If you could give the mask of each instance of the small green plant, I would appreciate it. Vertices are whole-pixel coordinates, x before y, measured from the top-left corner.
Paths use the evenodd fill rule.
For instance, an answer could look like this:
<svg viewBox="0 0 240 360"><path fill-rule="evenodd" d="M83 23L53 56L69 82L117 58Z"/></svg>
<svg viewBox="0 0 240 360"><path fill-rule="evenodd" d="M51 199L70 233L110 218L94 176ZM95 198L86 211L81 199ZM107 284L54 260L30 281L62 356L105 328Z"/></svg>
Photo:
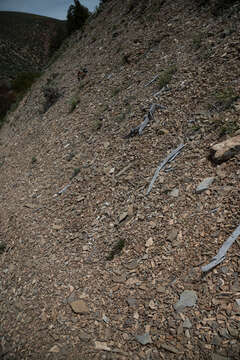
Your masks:
<svg viewBox="0 0 240 360"><path fill-rule="evenodd" d="M227 121L220 127L219 136L221 137L225 135L233 135L239 128L239 124L235 121Z"/></svg>
<svg viewBox="0 0 240 360"><path fill-rule="evenodd" d="M97 118L94 122L92 129L93 131L97 131L101 129L102 125L102 118Z"/></svg>
<svg viewBox="0 0 240 360"><path fill-rule="evenodd" d="M165 86L169 84L174 74L176 73L177 69L176 65L171 65L173 66L170 66L160 74L158 82L159 88L160 89L161 89Z"/></svg>
<svg viewBox="0 0 240 360"><path fill-rule="evenodd" d="M120 90L120 88L115 88L112 92L112 96L115 96L119 94Z"/></svg>
<svg viewBox="0 0 240 360"><path fill-rule="evenodd" d="M80 101L78 97L73 97L70 102L70 104L69 113L73 112L79 103Z"/></svg>
<svg viewBox="0 0 240 360"><path fill-rule="evenodd" d="M6 244L4 242L0 242L0 254L3 254L6 249Z"/></svg>
<svg viewBox="0 0 240 360"><path fill-rule="evenodd" d="M215 113L211 121L211 126L214 130L216 132L217 130L219 137L221 137L227 135L233 135L240 127L240 125L238 121L234 120L230 120L223 114L225 113Z"/></svg>
<svg viewBox="0 0 240 360"><path fill-rule="evenodd" d="M214 96L215 98L215 107L222 111L227 109L231 108L232 104L239 98L239 96L233 88L230 87L217 91Z"/></svg>
<svg viewBox="0 0 240 360"><path fill-rule="evenodd" d="M110 261L116 256L114 255L119 255L122 251L125 245L125 239L119 239L115 245L113 247L110 253L107 257L106 259Z"/></svg>
<svg viewBox="0 0 240 360"><path fill-rule="evenodd" d="M199 131L200 130L200 126L198 125L193 125L192 127L192 131L195 132Z"/></svg>
<svg viewBox="0 0 240 360"><path fill-rule="evenodd" d="M33 164L37 162L37 159L34 155L31 160L32 165Z"/></svg>
<svg viewBox="0 0 240 360"><path fill-rule="evenodd" d="M133 9L134 11L134 9L138 4L138 0L131 0L129 4L127 9L127 13L130 13Z"/></svg>
<svg viewBox="0 0 240 360"><path fill-rule="evenodd" d="M201 34L194 34L192 38L192 46L194 50L198 50L202 45L203 38L203 34L199 33Z"/></svg>
<svg viewBox="0 0 240 360"><path fill-rule="evenodd" d="M79 174L80 170L80 168L75 168L70 178L70 180L71 180Z"/></svg>

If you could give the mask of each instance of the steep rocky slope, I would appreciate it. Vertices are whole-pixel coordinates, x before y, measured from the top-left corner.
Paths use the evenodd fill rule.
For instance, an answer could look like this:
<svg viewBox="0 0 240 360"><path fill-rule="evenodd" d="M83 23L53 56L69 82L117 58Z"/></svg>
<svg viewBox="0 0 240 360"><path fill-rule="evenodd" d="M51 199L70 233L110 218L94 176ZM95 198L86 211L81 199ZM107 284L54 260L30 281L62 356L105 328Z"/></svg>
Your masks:
<svg viewBox="0 0 240 360"><path fill-rule="evenodd" d="M239 155L216 167L207 159L210 145L236 134L239 129L239 8L238 4L227 10L223 16L213 17L207 8L199 8L191 1L113 1L106 2L101 12L88 23L83 34L77 33L69 39L67 49L47 70L10 116L0 133L0 191L1 292L1 352L4 359L239 359L239 334L240 326L239 243L235 242L221 265L204 275L200 267L209 262L225 240L239 224L239 199L240 159ZM182 142L186 145L175 160L160 173L148 196L146 190L159 163ZM165 107L155 109L154 118L140 136L125 138L132 128L140 124L154 102ZM214 182L205 192L197 193L196 188L202 180L214 176ZM188 306L179 310L179 297L185 291L189 298ZM86 67L88 74L78 82L77 72ZM157 74L159 79L146 86ZM154 96L166 82L162 93Z"/></svg>

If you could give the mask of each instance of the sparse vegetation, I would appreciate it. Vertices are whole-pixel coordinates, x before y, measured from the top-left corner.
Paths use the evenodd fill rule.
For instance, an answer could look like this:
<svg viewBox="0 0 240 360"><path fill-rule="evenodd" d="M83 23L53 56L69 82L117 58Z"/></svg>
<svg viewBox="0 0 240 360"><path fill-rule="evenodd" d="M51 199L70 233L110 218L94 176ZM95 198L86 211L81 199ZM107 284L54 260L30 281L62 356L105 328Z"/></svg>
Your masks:
<svg viewBox="0 0 240 360"><path fill-rule="evenodd" d="M98 117L94 122L92 129L93 131L97 131L101 129L102 125L102 118L100 118Z"/></svg>
<svg viewBox="0 0 240 360"><path fill-rule="evenodd" d="M134 10L134 8L138 5L139 1L137 0L131 0L128 6L127 13L129 13Z"/></svg>
<svg viewBox="0 0 240 360"><path fill-rule="evenodd" d="M80 170L80 168L75 168L70 178L70 180L71 180L79 174Z"/></svg>
<svg viewBox="0 0 240 360"><path fill-rule="evenodd" d="M211 127L212 126L214 131L218 131L217 132L220 138L221 137L227 135L233 135L240 127L240 123L233 119L229 120L228 117L227 119L224 113L218 113L217 115L213 116L211 123Z"/></svg>
<svg viewBox="0 0 240 360"><path fill-rule="evenodd" d="M8 111L12 112L15 111L26 92L30 89L32 85L35 81L41 74L40 72L26 72L22 73L19 73L16 77L12 82L9 89L5 88L2 85L1 89L0 100L0 129L4 123L7 119L7 113Z"/></svg>
<svg viewBox="0 0 240 360"><path fill-rule="evenodd" d="M197 33L193 35L192 40L192 46L194 50L198 50L202 45L203 38L203 34L199 33Z"/></svg>
<svg viewBox="0 0 240 360"><path fill-rule="evenodd" d="M239 98L239 96L233 88L229 87L217 91L214 95L215 101L214 107L219 110L222 111L230 108L235 101Z"/></svg>
<svg viewBox="0 0 240 360"><path fill-rule="evenodd" d="M195 0L197 4L199 7L203 7L208 6L212 15L216 16L223 15L226 10L236 3L240 1L238 0Z"/></svg>
<svg viewBox="0 0 240 360"><path fill-rule="evenodd" d="M219 136L229 135L233 135L239 128L239 123L238 123L235 121L230 121L226 120L226 122L220 127Z"/></svg>
<svg viewBox="0 0 240 360"><path fill-rule="evenodd" d="M3 254L5 252L6 248L6 244L4 242L0 242L0 254Z"/></svg>
<svg viewBox="0 0 240 360"><path fill-rule="evenodd" d="M55 104L61 95L57 88L47 86L42 89L43 90L43 94L45 99L45 102L43 106L43 112L45 113L51 106Z"/></svg>
<svg viewBox="0 0 240 360"><path fill-rule="evenodd" d="M173 66L170 66L160 74L158 82L159 88L160 89L161 89L165 86L169 84L173 76L176 72L177 71L177 67L175 65L171 65Z"/></svg>
<svg viewBox="0 0 240 360"><path fill-rule="evenodd" d="M119 94L120 90L120 88L115 88L114 90L113 88L112 95L113 96L115 96Z"/></svg>
<svg viewBox="0 0 240 360"><path fill-rule="evenodd" d="M33 164L37 162L37 159L34 155L31 160L32 165Z"/></svg>
<svg viewBox="0 0 240 360"><path fill-rule="evenodd" d="M32 85L36 80L36 79L40 77L41 73L39 72L22 72L24 73L19 73L15 79L12 83L12 90L16 92L18 96L24 95L31 87Z"/></svg>
<svg viewBox="0 0 240 360"><path fill-rule="evenodd" d="M113 247L110 253L107 257L106 259L110 261L114 259L113 258L117 255L119 255L122 251L125 245L125 239L119 239L115 245Z"/></svg>
<svg viewBox="0 0 240 360"><path fill-rule="evenodd" d="M17 73L28 72L37 72L46 64L53 53L61 44L62 39L66 34L66 22L64 21L37 15L18 12L14 12L0 11L0 19L1 29L0 38L3 51L1 51L0 68L1 78L15 79Z"/></svg>
<svg viewBox="0 0 240 360"><path fill-rule="evenodd" d="M69 113L73 112L77 106L79 104L80 100L78 96L75 96L71 99L70 104Z"/></svg>

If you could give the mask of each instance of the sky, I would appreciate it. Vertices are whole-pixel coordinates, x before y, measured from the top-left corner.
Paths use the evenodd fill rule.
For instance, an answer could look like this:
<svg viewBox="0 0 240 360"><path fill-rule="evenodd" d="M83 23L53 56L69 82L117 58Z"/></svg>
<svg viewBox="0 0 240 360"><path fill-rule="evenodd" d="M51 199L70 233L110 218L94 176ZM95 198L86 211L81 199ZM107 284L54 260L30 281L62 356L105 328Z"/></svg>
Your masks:
<svg viewBox="0 0 240 360"><path fill-rule="evenodd" d="M74 3L74 0L0 0L0 11L13 11L31 13L46 16L63 20L65 20L69 6ZM80 3L86 7L92 12L98 4L100 0L80 0Z"/></svg>

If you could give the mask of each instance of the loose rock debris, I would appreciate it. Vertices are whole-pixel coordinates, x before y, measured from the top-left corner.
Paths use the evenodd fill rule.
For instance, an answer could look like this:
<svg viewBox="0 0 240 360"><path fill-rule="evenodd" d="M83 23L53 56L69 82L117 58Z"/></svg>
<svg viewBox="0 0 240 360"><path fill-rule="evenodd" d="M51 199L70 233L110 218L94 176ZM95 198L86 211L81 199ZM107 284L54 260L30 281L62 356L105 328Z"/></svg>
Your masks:
<svg viewBox="0 0 240 360"><path fill-rule="evenodd" d="M209 144L219 142L217 130L210 128L209 119L197 119L195 124L188 122L200 109L208 106L206 99L211 91L230 83L239 85L239 66L232 42L238 47L240 22L235 16L214 18L207 15L207 8L198 11L193 1L165 1L160 14L146 13L146 17L156 15L156 21L143 28L132 11L122 24L120 17L129 1L106 1L105 8L84 31L85 35L81 41L76 41L79 34L72 38L63 58L59 57L55 64L46 70L46 76L58 70L61 74L56 80L56 86L66 93L43 117L38 117L39 97L45 74L31 91L28 102L9 115L11 127L7 124L1 131L0 152L7 156L0 172L0 242L5 242L9 250L0 255L1 270L0 291L1 344L9 335L9 345L17 352L4 357L43 360L48 358L79 360L157 360L161 359L178 360L239 360L239 288L239 249L235 242L230 249L223 266L219 266L205 276L199 276L199 269L219 251L217 239L222 244L232 231L232 226L239 225L239 153L227 162L215 168L205 159ZM154 118L161 116L161 125L166 130L161 134L153 130L156 123L151 121L144 130L149 135L124 141L118 134L126 134L143 120L143 112L134 112L134 107L141 108L147 99L166 106L167 110L154 112ZM178 138L189 139L186 150L175 160L176 167L166 175L162 171L157 181L163 188L146 198L150 165L155 167L181 142ZM139 62L119 66L120 55L115 54L117 46L111 43L111 29L114 24L121 32L119 39L124 51L134 46L134 52L148 47L147 42L156 37L167 34L159 49L139 58ZM179 70L171 83L171 92L159 92L160 100L153 100L152 94L159 90L157 81L148 87L143 86L160 69L176 61ZM67 104L79 87L76 77L80 59L89 67L88 83L81 92L81 105L70 114ZM182 312L173 309L184 289L196 291L198 298L195 306L186 306ZM208 176L217 178L214 190L196 194L197 185ZM192 51L190 34L195 32L207 35L199 52ZM80 167L82 174L71 182L71 187L61 196L54 198L54 194L70 183L69 176L72 170ZM86 304L90 312L75 313L69 303L82 299ZM93 126L100 115L104 117L104 127L98 132L93 132ZM232 121L239 116L234 109L218 114ZM237 31L221 39L222 28L235 26ZM148 334L151 338L151 343L143 345L135 338ZM33 154L38 154L38 164L29 171L29 162ZM29 202L43 209L35 213L23 205ZM123 112L130 115L127 119L115 123L116 115ZM212 52L208 59L199 59L206 46ZM119 224L118 215L127 211L132 204L128 217ZM69 162L66 158L70 151L80 154ZM173 189L179 189L178 197L168 196ZM112 95L112 89L122 88L118 97ZM62 229L57 231L53 229L52 224L62 224ZM57 344L60 353L48 353ZM41 197L32 199L32 193L41 193ZM180 83L186 80L184 89L180 89ZM211 233L214 241L205 241ZM141 45L135 43L136 37L141 39ZM110 252L112 261L105 260ZM91 40L95 35L97 40L91 45ZM194 136L190 139L188 135L190 129ZM147 6L158 2L146 1ZM104 75L113 74L109 81ZM145 2L135 1L137 7ZM105 344L96 347L95 341ZM108 4L114 8L109 14ZM134 164L131 168L125 168L129 163ZM185 321L188 316L192 326ZM103 33L103 22L107 27Z"/></svg>

